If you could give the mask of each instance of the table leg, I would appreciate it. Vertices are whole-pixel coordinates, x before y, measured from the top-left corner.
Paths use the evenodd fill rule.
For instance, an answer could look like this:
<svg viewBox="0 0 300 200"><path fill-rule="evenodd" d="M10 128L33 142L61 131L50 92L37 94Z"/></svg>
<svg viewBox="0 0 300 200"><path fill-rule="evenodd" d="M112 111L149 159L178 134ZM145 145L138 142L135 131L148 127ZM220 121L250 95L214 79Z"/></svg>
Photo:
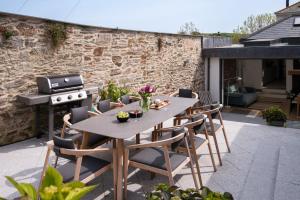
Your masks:
<svg viewBox="0 0 300 200"><path fill-rule="evenodd" d="M117 192L116 190L117 195L116 199L118 200L122 200L123 198L123 164L124 145L124 140L122 139L117 139L116 143L117 159L116 158L117 162Z"/></svg>
<svg viewBox="0 0 300 200"><path fill-rule="evenodd" d="M88 145L89 134L86 132L81 133L83 134L82 142L80 148L80 149L84 149L88 146L87 143Z"/></svg>

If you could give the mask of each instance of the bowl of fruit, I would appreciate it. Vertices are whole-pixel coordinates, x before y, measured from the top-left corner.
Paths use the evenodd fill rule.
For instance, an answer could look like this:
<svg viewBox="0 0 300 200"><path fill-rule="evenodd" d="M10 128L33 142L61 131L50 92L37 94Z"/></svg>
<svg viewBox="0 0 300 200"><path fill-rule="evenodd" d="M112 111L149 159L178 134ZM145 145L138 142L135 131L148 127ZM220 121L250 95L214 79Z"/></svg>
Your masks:
<svg viewBox="0 0 300 200"><path fill-rule="evenodd" d="M133 110L129 111L129 114L130 118L139 118L143 116L143 112L140 110Z"/></svg>
<svg viewBox="0 0 300 200"><path fill-rule="evenodd" d="M116 116L119 122L122 123L127 122L129 118L129 113L127 112L122 111L118 112L117 116Z"/></svg>

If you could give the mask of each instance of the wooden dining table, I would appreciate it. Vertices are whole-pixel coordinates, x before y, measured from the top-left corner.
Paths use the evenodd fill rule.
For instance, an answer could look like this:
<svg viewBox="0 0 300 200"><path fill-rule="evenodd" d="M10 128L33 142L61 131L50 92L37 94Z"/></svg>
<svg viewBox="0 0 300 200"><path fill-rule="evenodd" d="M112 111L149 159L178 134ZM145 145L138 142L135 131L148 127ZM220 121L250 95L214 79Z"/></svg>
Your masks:
<svg viewBox="0 0 300 200"><path fill-rule="evenodd" d="M114 159L114 167L115 165L114 173L116 173L116 183L114 186L114 193L115 199L119 200L123 199L123 168L124 140L131 138L135 136L140 133L150 129L163 122L177 115L190 108L199 101L198 99L188 98L175 97L163 96L155 96L151 99L169 100L169 105L158 110L154 109L150 109L148 112L144 112L142 118L130 118L126 123L122 123L118 122L116 116L119 111L128 111L140 109L139 102L135 102L124 106L120 108L114 109L104 113L98 116L93 117L72 125L71 128L79 131L83 133L83 146L87 141L90 133L97 134L115 139L116 156L115 154Z"/></svg>

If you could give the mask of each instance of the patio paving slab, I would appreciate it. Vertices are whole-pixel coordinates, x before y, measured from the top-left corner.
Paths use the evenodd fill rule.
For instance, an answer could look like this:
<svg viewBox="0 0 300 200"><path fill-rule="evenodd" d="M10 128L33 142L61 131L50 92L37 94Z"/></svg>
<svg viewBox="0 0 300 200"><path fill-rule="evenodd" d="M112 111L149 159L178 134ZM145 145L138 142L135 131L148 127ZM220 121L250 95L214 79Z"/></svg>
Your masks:
<svg viewBox="0 0 300 200"><path fill-rule="evenodd" d="M228 154L222 134L218 134L218 139L223 161L223 166L219 166L214 144L212 138L210 138L218 171L214 173L207 148L203 147L201 154L200 161L203 183L207 186L214 190L222 192L227 191L232 193L236 199L240 199L246 195L246 186L249 185L249 190L254 187L250 186L257 184L264 179L264 175L273 175L274 168L272 162L276 160L274 152L278 155L279 149L283 146L296 145L300 145L300 130L298 129L271 127L266 125L232 121L232 119L227 120L224 114L225 125L232 152ZM6 180L4 176L8 175L13 177L18 181L34 183L37 187L46 151L45 144L46 139L37 139L33 138L28 140L7 146L0 147L0 196L11 199L17 196L17 192ZM135 169L130 169L128 190L128 199L144 199L144 194L152 190L155 184L163 182L167 182L167 178L157 175L152 181L148 172L142 171ZM92 181L91 184L98 184L97 189L90 193L85 199L112 199L112 173L108 172ZM175 178L176 184L184 188L194 187L191 174L189 167L185 167ZM269 187L275 187L275 179L265 179L269 180L264 182ZM148 139L149 133L145 133L141 135L143 143ZM259 179L252 178L248 180L251 174L263 176ZM289 183L278 182L278 187L284 186ZM171 125L172 120L163 124L166 126ZM106 155L106 159L110 159L110 155ZM271 166L271 170L267 170L267 166ZM135 141L133 140L127 142L130 143ZM284 170L283 173L290 173ZM60 160L61 165L64 160ZM234 117L238 118L239 115Z"/></svg>

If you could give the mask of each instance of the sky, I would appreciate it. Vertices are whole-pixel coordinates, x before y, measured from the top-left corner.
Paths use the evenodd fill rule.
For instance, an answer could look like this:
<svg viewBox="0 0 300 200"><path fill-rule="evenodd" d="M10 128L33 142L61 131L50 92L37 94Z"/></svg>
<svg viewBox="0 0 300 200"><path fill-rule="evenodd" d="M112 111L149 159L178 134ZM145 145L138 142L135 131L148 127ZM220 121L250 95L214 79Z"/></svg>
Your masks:
<svg viewBox="0 0 300 200"><path fill-rule="evenodd" d="M201 32L230 32L244 21L248 16L266 13L273 13L285 7L285 0L191 0L0 0L0 11L46 18L69 22L73 22L82 24L95 25L103 27L128 29L158 32L176 33L185 22L193 22ZM297 0L290 0L290 4L297 2Z"/></svg>

